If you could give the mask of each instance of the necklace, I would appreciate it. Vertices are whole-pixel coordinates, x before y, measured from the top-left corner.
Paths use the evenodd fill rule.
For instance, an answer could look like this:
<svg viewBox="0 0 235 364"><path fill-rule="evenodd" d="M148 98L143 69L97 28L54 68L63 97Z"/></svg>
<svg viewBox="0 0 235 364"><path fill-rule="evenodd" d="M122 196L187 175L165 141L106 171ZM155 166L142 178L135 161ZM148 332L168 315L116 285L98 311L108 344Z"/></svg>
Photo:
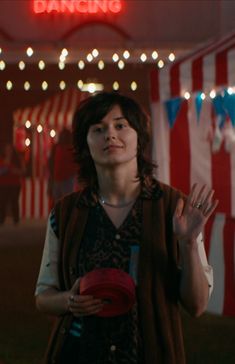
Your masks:
<svg viewBox="0 0 235 364"><path fill-rule="evenodd" d="M128 206L132 204L135 200L136 199L131 200L131 201L116 205L110 203L106 201L105 200L102 196L99 196L99 200L101 203L101 204L114 208L123 208Z"/></svg>

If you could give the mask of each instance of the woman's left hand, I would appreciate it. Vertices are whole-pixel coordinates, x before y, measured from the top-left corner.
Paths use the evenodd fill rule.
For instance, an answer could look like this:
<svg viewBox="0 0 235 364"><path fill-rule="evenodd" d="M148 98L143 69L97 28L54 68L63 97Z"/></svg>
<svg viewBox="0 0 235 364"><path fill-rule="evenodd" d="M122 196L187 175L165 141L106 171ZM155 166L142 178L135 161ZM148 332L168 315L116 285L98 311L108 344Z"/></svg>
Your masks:
<svg viewBox="0 0 235 364"><path fill-rule="evenodd" d="M173 229L179 241L186 241L190 244L190 241L194 241L202 231L208 219L216 208L218 204L218 200L213 200L214 190L210 190L206 185L202 186L198 191L198 185L194 184L186 201L181 198L178 200L175 211L173 217Z"/></svg>

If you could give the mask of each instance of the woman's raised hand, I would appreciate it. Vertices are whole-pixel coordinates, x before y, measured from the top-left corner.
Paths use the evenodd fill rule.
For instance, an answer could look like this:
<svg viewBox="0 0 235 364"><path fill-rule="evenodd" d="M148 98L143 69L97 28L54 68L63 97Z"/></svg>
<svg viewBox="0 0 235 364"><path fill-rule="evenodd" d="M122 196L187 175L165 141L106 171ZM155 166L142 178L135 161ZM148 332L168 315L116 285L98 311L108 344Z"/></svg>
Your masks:
<svg viewBox="0 0 235 364"><path fill-rule="evenodd" d="M194 184L191 190L189 195L185 201L181 198L178 200L175 211L173 217L173 228L174 232L179 240L184 241L188 241L189 244L191 240L195 240L202 231L208 219L214 211L218 204L218 200L213 200L214 190L209 189L205 184L199 189L198 184Z"/></svg>
<svg viewBox="0 0 235 364"><path fill-rule="evenodd" d="M76 317L78 317L92 315L96 314L103 309L104 304L101 299L97 299L90 295L80 295L79 292L80 279L77 279L69 292L68 306L68 310Z"/></svg>

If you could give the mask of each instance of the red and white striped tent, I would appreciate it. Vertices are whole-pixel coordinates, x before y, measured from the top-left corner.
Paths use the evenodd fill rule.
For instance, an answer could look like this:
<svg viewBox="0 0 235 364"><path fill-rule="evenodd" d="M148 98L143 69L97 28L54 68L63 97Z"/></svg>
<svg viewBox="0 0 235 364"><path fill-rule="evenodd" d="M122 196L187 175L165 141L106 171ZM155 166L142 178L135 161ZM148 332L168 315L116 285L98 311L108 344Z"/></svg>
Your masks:
<svg viewBox="0 0 235 364"><path fill-rule="evenodd" d="M228 113L218 136L216 132L218 117L215 111L213 100L209 95L211 92L223 95L229 89L231 93L235 84L235 33L221 40L206 45L162 69L154 69L151 74L151 103L153 135L153 158L158 164L157 178L188 193L193 182L206 184L215 189L216 196L220 201L217 212L208 222L205 232L205 243L209 261L213 265L215 282L214 292L208 308L210 312L235 315L235 177L235 152L234 143L229 145L227 135L234 136L234 120L230 119ZM199 94L204 96L199 109L196 101ZM218 138L221 145L217 150L213 149L213 145L218 144ZM173 118L170 117L169 111L173 111ZM235 100L233 107L235 111Z"/></svg>
<svg viewBox="0 0 235 364"><path fill-rule="evenodd" d="M21 144L24 148L24 140L27 136L32 141L29 147L32 158L32 177L23 180L22 191L20 199L21 213L21 218L44 218L48 216L50 202L47 193L47 179L48 175L47 166L47 160L54 141L50 134L53 129L57 135L65 127L70 128L71 126L73 115L81 100L84 99L84 93L75 89L70 89L56 94L45 101L35 106L25 108L16 110L13 114L14 124L14 134L15 144ZM24 126L27 121L30 121L31 125L28 129ZM21 142L16 139L20 138ZM41 125L41 129L37 128Z"/></svg>

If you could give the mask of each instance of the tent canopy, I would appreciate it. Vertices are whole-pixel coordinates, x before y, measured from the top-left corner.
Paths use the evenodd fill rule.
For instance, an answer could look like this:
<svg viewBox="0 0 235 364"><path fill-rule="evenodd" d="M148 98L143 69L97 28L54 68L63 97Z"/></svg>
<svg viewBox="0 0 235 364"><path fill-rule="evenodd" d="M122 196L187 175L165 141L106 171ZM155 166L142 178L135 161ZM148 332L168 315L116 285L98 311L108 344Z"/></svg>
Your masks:
<svg viewBox="0 0 235 364"><path fill-rule="evenodd" d="M184 96L185 92L191 93L201 91L207 93L214 89L235 85L235 32L222 39L205 45L174 62L161 69L154 69L151 76L154 81L151 88L152 94L152 100L158 101L159 100L163 101L175 97Z"/></svg>
<svg viewBox="0 0 235 364"><path fill-rule="evenodd" d="M71 126L73 115L81 100L84 96L84 93L75 89L69 89L56 94L47 100L35 106L23 108L15 111L14 110L13 117L15 127L23 126L28 119L31 122L32 126L36 126L40 124L49 128L53 128L60 131L64 127Z"/></svg>

